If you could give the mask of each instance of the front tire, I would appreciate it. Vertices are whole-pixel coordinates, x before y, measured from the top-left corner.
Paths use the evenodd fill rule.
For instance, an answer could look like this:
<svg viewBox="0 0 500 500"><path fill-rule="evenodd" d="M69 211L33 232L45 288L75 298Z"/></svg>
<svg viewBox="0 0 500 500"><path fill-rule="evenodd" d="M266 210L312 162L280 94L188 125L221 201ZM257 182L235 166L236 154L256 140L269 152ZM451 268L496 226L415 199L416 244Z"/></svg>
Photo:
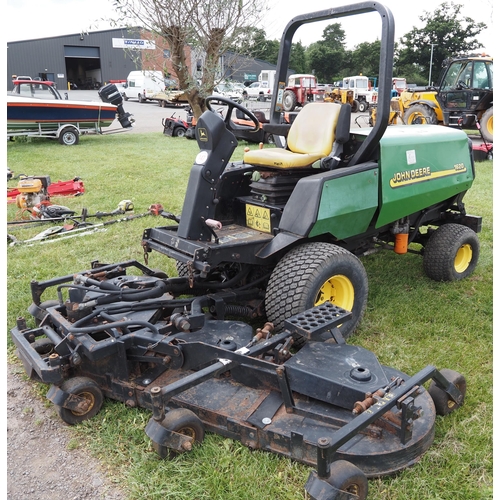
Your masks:
<svg viewBox="0 0 500 500"><path fill-rule="evenodd" d="M434 125L438 124L437 116L434 110L428 106L420 104L416 104L409 107L405 112L403 118L405 125L424 124L430 124Z"/></svg>
<svg viewBox="0 0 500 500"><path fill-rule="evenodd" d="M429 240L425 246L423 260L424 270L427 276L436 281L455 281L463 279L469 276L475 269L478 261L480 245L478 236L473 230L463 225L450 223L441 226L431 234Z"/></svg>
<svg viewBox="0 0 500 500"><path fill-rule="evenodd" d="M361 113L365 112L367 110L368 106L367 102L365 101L360 101L359 104L358 111Z"/></svg>
<svg viewBox="0 0 500 500"><path fill-rule="evenodd" d="M88 404L87 408L80 411L70 409L55 405L57 412L62 420L69 425L76 425L95 416L100 410L103 403L103 395L97 384L91 379L84 377L75 377L65 381L61 386L61 390L71 394L80 396L86 399Z"/></svg>
<svg viewBox="0 0 500 500"><path fill-rule="evenodd" d="M328 301L337 306L352 312L352 318L339 327L340 332L346 338L352 334L359 323L366 308L368 292L368 279L364 267L359 259L352 253L336 245L322 242L312 242L296 247L283 257L273 271L267 287L265 300L267 317L274 325L277 332L283 329L285 319Z"/></svg>

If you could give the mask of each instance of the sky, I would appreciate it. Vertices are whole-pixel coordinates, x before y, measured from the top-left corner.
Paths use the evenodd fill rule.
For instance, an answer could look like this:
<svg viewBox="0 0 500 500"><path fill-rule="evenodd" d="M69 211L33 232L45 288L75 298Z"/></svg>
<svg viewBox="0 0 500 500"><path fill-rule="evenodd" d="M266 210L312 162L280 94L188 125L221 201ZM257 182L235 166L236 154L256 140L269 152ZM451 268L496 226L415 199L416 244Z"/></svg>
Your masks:
<svg viewBox="0 0 500 500"><path fill-rule="evenodd" d="M102 20L115 17L111 0L46 0L42 2L33 0L8 0L4 12L4 34L6 42L72 34L84 31L94 31L110 29L112 25ZM269 0L270 9L264 19L262 27L270 39L280 39L286 25L294 16L356 2L337 0L326 1L322 0ZM418 18L426 12L432 12L445 0L421 0L411 3L400 0L381 0L392 11L395 21L395 37L397 41L414 27L420 28L424 25ZM346 47L350 49L362 42L372 42L380 38L380 17L376 12L332 21L341 23L346 35ZM471 17L476 21L486 23L489 27L478 37L486 52L493 54L493 0L454 0L454 4L463 4L462 15ZM323 30L331 21L302 26L295 35L294 42L299 41L306 45L321 39Z"/></svg>

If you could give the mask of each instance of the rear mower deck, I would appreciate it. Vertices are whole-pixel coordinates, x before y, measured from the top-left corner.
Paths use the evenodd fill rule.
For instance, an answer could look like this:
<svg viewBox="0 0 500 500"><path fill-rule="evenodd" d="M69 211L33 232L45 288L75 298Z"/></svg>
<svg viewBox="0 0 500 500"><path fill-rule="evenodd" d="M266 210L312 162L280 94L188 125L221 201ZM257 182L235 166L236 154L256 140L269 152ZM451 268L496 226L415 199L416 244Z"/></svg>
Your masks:
<svg viewBox="0 0 500 500"><path fill-rule="evenodd" d="M134 261L104 266L97 264L90 270L44 282L32 282L33 303L29 309L39 325L29 330L23 317L10 332L29 377L52 385L46 397L55 404L61 418L69 424L75 424L92 417L99 411L104 396L153 411L146 432L161 457L190 450L194 441L202 441L205 429L239 441L251 448L270 451L315 467L305 487L310 496L316 500L366 498L355 474L349 487L335 483L338 466L348 462L370 478L394 473L414 464L432 445L436 412L444 414L461 405L465 394L457 380L450 380L430 365L412 377L380 364L374 354L360 347L346 344L337 327L350 318L351 313L327 303L288 319L282 332L274 333L272 323L256 331L247 323L230 319L231 304L239 294L253 294L251 290L214 293L191 298L176 298L189 290L189 278L156 277L154 271ZM42 293L57 288L58 300L41 302ZM143 275L126 275L130 267L137 267ZM427 392L421 385L431 379L431 388Z"/></svg>

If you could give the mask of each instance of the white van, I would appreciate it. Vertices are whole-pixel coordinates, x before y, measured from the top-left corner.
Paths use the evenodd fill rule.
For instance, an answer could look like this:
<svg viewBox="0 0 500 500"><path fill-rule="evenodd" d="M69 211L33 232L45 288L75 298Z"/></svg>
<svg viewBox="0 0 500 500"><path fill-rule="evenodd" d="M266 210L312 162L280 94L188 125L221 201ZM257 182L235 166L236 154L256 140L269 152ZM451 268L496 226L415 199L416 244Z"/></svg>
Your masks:
<svg viewBox="0 0 500 500"><path fill-rule="evenodd" d="M163 73L160 71L133 71L128 74L126 86L123 90L122 93L125 100L132 99L136 99L141 103L151 99L153 95L165 89L165 81Z"/></svg>

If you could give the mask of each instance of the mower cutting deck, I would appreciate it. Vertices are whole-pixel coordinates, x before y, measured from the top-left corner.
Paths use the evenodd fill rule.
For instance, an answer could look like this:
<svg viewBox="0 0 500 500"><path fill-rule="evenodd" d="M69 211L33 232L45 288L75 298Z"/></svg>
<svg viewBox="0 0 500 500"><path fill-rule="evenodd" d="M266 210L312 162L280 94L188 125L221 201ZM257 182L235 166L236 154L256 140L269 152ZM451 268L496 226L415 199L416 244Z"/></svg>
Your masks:
<svg viewBox="0 0 500 500"><path fill-rule="evenodd" d="M51 385L47 395L66 424L76 424L97 415L105 397L124 402L129 407L139 406L153 411L146 432L161 457L190 450L194 442L202 442L206 430L239 440L248 447L274 452L315 467L305 487L311 497L317 500L367 498L367 478L392 474L413 464L433 445L435 413L446 414L463 404L466 381L457 373L428 366L412 377L379 363L375 355L363 348L346 344L338 326L350 318L350 313L328 302L287 319L283 332L273 334L273 325L268 323L254 331L250 325L232 318L235 313L232 304L239 295L255 293L245 289L177 299L189 290L189 278L166 278L134 260L110 265L94 264L90 270L31 285L33 302L29 309L38 326L30 329L21 317L11 334L28 376ZM58 300L41 301L42 294L56 289ZM421 385L431 379L431 386L427 392ZM141 274L128 276L127 271L135 268Z"/></svg>

